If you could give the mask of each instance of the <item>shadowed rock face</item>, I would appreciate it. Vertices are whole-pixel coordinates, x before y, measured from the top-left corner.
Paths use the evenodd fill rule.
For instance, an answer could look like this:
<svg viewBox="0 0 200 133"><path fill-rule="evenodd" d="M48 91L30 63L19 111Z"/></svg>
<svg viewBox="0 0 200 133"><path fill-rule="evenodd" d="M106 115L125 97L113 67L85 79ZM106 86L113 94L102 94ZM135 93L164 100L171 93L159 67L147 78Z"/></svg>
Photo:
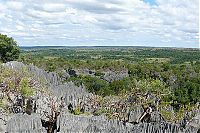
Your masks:
<svg viewBox="0 0 200 133"><path fill-rule="evenodd" d="M58 117L56 123L57 128L59 128L59 133L81 133L79 132L86 133L130 133L128 132L135 133L197 133L199 126L199 121L197 122L199 115L198 115L192 120L188 126L187 124L185 129L184 129L178 125L173 124L165 122L160 116L158 112L153 112L151 118L150 123L146 123L132 124L128 122L133 122L137 120L144 110L140 107L136 108L130 112L129 120L126 124L117 120L109 120L104 116L96 116L88 115L90 116L82 115L72 115L67 112L67 107L70 103L74 108L81 101L87 101L87 98L93 96L86 91L84 86L77 87L73 82L70 82L65 84L61 84L59 77L56 73L48 73L36 67L31 65L27 65L27 66L22 63L16 62L10 62L3 65L18 71L23 69L27 69L30 73L34 74L35 78L43 79L45 83L48 86L49 90L53 92L53 96L58 99L63 98L66 106ZM45 102L46 101L50 100L41 94L39 99L37 102L38 106L36 110L36 114L26 115L28 114L11 114L6 126L6 131L9 133L47 133L46 129L42 126L41 117L38 112L44 111L43 108L47 109ZM127 75L126 72L119 77L123 77ZM107 80L113 79L112 76ZM2 130L5 130L4 127L2 127ZM0 124L4 122L0 122Z"/></svg>

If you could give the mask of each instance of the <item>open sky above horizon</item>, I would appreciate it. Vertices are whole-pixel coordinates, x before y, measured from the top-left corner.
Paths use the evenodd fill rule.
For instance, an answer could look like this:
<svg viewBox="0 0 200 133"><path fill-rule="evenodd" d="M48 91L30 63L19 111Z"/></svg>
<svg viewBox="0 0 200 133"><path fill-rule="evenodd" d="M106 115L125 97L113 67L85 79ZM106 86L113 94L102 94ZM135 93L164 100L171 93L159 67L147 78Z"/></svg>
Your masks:
<svg viewBox="0 0 200 133"><path fill-rule="evenodd" d="M199 0L0 0L0 34L6 34L14 38L20 46L100 46L143 46L166 47L177 47L200 48L199 43Z"/></svg>

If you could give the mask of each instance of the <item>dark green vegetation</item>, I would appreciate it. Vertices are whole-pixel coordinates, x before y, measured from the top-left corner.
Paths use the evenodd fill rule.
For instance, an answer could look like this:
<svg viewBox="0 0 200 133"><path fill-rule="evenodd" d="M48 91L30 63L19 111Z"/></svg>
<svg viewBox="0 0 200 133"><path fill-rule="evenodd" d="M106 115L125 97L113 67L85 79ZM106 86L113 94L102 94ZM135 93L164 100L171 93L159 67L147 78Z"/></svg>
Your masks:
<svg viewBox="0 0 200 133"><path fill-rule="evenodd" d="M69 72L69 70L76 70L87 69L92 70L96 73L93 76L85 74L75 74L65 79L64 82L73 81L78 85L84 84L89 91L102 96L109 96L133 94L144 94L149 93L157 97L160 101L160 106L171 105L178 112L183 112L183 110L188 110L194 107L197 102L200 102L200 51L197 49L182 49L160 48L145 48L123 47L96 47L86 48L83 47L79 48L55 48L47 49L43 48L29 49L26 48L22 53L19 60L27 64L33 63L33 64L50 72L55 71L62 76L63 72ZM104 79L105 72L110 71L120 72L120 71L128 70L127 76L122 79L109 82ZM171 115L161 109L161 111L165 117L170 119ZM151 101L144 101L142 102L151 103Z"/></svg>
<svg viewBox="0 0 200 133"><path fill-rule="evenodd" d="M34 58L34 60L40 59L51 60L60 62L62 59L76 67L82 67L79 65L86 65L82 62L88 62L86 63L87 67L91 65L91 68L96 67L96 69L98 69L109 66L110 64L109 62L124 61L122 62L126 64L132 62L132 63L139 62L143 62L147 63L158 62L158 63L167 62L171 64L179 64L187 62L198 61L199 61L200 57L199 50L197 49L183 49L161 48L146 48L124 47L103 47L75 48L71 48L59 47L58 49L50 47L50 49L45 49L45 47L39 48L41 47L29 48L28 50L27 46L25 49L24 47L24 55L28 56L30 60ZM97 62L94 65L93 61ZM115 64L118 65L120 64Z"/></svg>
<svg viewBox="0 0 200 133"><path fill-rule="evenodd" d="M20 53L20 49L18 48L17 43L13 38L9 37L6 35L0 34L0 61L5 62L12 61L18 59Z"/></svg>
<svg viewBox="0 0 200 133"><path fill-rule="evenodd" d="M20 60L28 64L32 63L35 65L48 71L57 71L59 74L59 70L67 70L72 68L76 69L86 68L98 71L97 72L95 77L87 76L82 76L80 75L69 79L66 81L72 80L79 84L84 83L88 89L90 91L104 96L109 95L114 95L131 91L134 88L141 84L143 86L142 89L146 91L153 91L163 93L168 92L166 94L160 95L167 101L174 101L173 103L174 105L181 104L194 104L199 101L200 97L200 51L197 49L181 49L159 48L144 48L122 47L98 47L96 48L71 48L49 49L35 49L23 51ZM118 71L120 71L124 69L128 69L129 76L122 80L116 81L109 83L100 78L103 76L101 72L108 70L108 69Z"/></svg>

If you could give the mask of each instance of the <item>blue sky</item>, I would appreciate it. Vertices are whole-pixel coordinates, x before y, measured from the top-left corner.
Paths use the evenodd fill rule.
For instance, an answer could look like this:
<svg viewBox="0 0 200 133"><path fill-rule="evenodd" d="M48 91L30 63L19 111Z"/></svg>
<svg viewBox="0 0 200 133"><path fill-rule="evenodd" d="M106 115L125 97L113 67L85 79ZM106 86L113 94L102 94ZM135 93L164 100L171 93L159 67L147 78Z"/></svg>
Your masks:
<svg viewBox="0 0 200 133"><path fill-rule="evenodd" d="M20 46L89 46L144 46L177 47L190 47L199 48L199 0L0 0L0 33L10 35L17 41Z"/></svg>
<svg viewBox="0 0 200 133"><path fill-rule="evenodd" d="M157 5L156 2L156 0L144 0L144 2L149 3L151 5Z"/></svg>

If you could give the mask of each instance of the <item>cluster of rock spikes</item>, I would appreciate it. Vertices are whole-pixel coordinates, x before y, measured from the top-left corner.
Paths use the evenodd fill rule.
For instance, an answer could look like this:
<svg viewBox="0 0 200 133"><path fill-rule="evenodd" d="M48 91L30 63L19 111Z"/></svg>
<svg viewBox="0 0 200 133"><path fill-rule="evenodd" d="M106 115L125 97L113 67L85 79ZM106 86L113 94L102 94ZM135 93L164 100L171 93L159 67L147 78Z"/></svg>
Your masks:
<svg viewBox="0 0 200 133"><path fill-rule="evenodd" d="M136 133L140 132L143 133L200 133L200 110L196 110L193 121L185 121L181 124L172 123L165 121L156 108L150 105L146 107L137 105L135 108L131 109L128 103L130 96L127 96L126 99L122 99L114 101L110 101L105 98L103 104L101 97L87 92L84 85L76 86L73 82L63 83L57 74L52 72L48 73L32 65L25 65L22 63L13 61L1 65L1 74L4 71L10 71L10 78L8 72L3 76L7 77L0 83L0 96L1 100L0 107L0 133L67 133L127 133L131 132ZM14 85L8 81L13 81Z"/></svg>

